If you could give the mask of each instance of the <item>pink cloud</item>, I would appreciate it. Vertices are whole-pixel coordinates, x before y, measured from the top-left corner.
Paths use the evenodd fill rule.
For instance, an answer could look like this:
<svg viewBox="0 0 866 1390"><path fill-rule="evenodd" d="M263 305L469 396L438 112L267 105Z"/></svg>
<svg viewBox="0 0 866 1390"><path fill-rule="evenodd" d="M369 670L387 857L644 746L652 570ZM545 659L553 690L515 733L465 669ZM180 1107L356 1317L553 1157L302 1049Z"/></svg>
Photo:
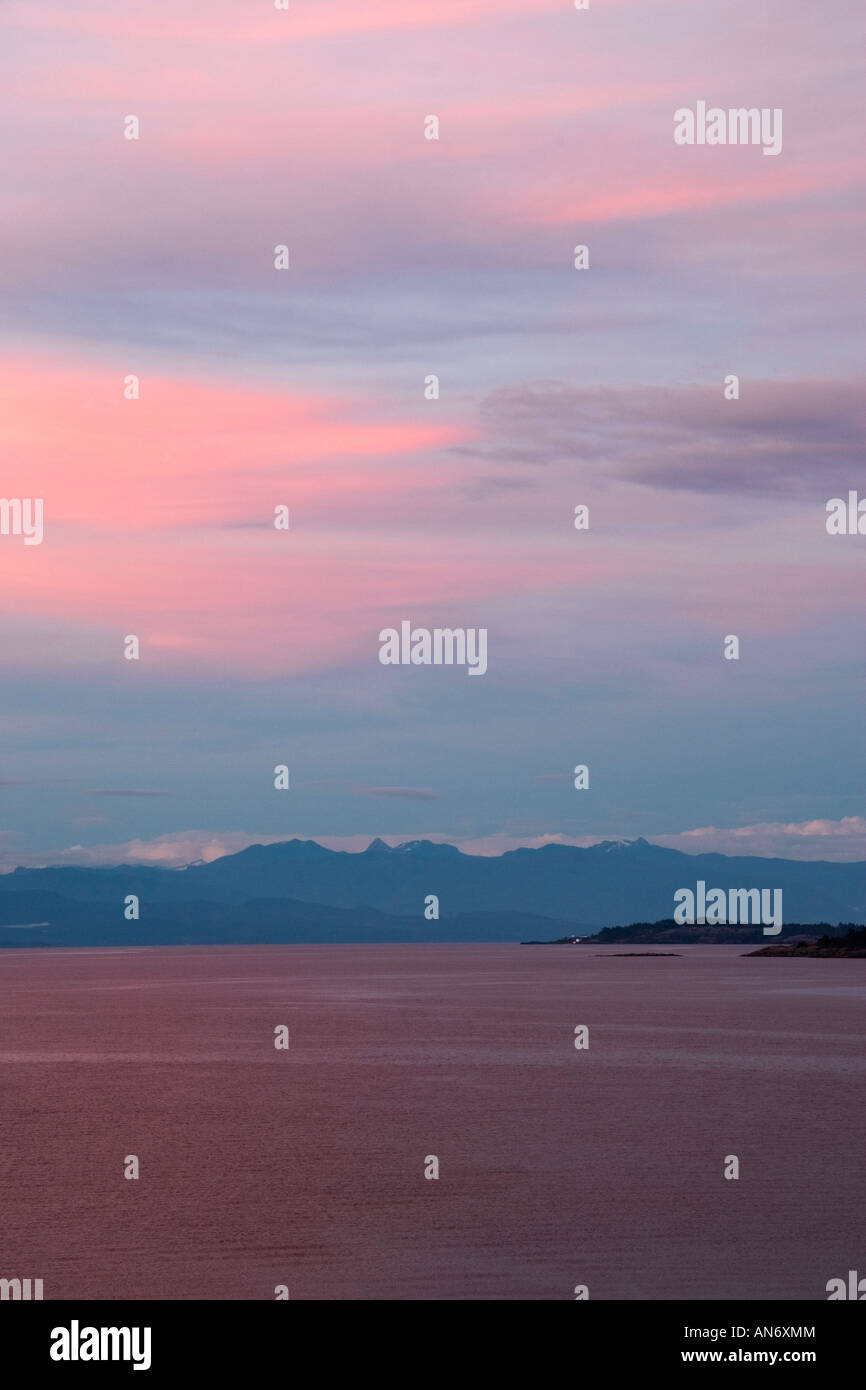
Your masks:
<svg viewBox="0 0 866 1390"><path fill-rule="evenodd" d="M447 445L473 438L473 427L458 423L421 423L421 408L402 421L382 420L377 402L311 396L254 386L142 376L140 401L123 400L123 368L69 367L6 359L0 368L5 496L43 498L46 536L37 548L9 535L0 542L0 612L54 619L98 632L107 658L120 651L120 637L134 632L142 642L142 669L167 662L232 661L237 673L312 668L350 657L375 661L377 630L423 605L448 605L442 619L458 624L455 608L507 593L534 592L569 581L575 568L567 546L539 561L531 534L478 537L467 546L459 526L422 534L417 527L429 498L434 514L450 495L450 514L460 516L465 461L441 452ZM274 530L274 507L289 506L291 530Z"/></svg>
<svg viewBox="0 0 866 1390"><path fill-rule="evenodd" d="M839 56L823 34L814 35L809 70L783 67L781 96L759 48L742 48L736 25L703 17L696 37L671 5L663 6L649 53L628 12L642 4L578 14L563 0L436 0L414 5L395 0L314 4L295 0L288 15L260 3L119 6L112 3L9 7L18 33L44 36L43 50L30 41L5 75L0 103L20 134L5 152L1 260L10 278L53 279L61 207L64 269L73 263L104 282L143 258L150 276L180 280L208 270L221 284L258 282L279 227L295 241L299 268L340 273L380 263L386 247L424 245L428 257L459 241L480 251L508 237L509 254L538 263L550 255L538 229L716 213L725 208L821 200L824 238L850 214L822 200L862 186L859 121L844 87L828 136L807 83L832 83ZM793 121L781 160L766 160L756 150L674 149L671 113L695 91L733 92L770 89ZM442 140L430 145L421 136L426 111L441 115ZM488 61L479 65L462 29L477 23ZM126 112L140 115L143 139L137 144L121 137ZM796 12L780 25L780 45L802 41ZM748 252L774 236L749 224ZM781 240L780 255L810 208L803 206ZM74 63L55 36L78 35ZM693 256L693 237L680 230L678 254ZM357 47L327 41L349 32L361 36ZM106 47L125 60L106 62Z"/></svg>
<svg viewBox="0 0 866 1390"><path fill-rule="evenodd" d="M855 181L855 167L823 162L808 170L784 170L771 180L764 178L760 167L752 171L751 177L733 176L729 168L721 178L719 169L684 169L678 178L667 173L662 179L643 180L638 177L628 186L594 190L583 196L564 198L559 195L552 198L537 190L522 201L523 215L527 221L576 226L589 223L653 218L685 212L704 211L752 202L765 203L813 194L824 189L844 187L846 183Z"/></svg>
<svg viewBox="0 0 866 1390"><path fill-rule="evenodd" d="M389 421L376 417L380 404L216 381L169 378L140 370L140 400L124 399L124 377L138 365L123 360L110 367L85 367L0 356L0 439L4 452L4 487L6 496L42 496L48 499L54 526L120 527L124 535L156 527L162 532L187 525L272 518L274 505L289 500L301 510L338 496L351 508L391 488L400 476L409 495L423 484L407 467L407 456L470 439L468 426L420 420Z"/></svg>
<svg viewBox="0 0 866 1390"><path fill-rule="evenodd" d="M273 386L141 375L141 400L123 400L125 364L64 366L35 359L0 359L0 446L5 454L4 495L45 499L45 540L32 548L13 536L0 539L0 610L11 619L61 623L66 660L114 660L127 632L143 643L142 672L228 661L237 677L375 661L377 632L401 620L485 627L503 600L532 615L529 648L579 589L601 626L622 602L634 616L636 641L660 604L704 644L734 630L748 646L757 633L790 632L804 620L856 609L847 550L827 548L822 503L757 498L749 509L722 497L717 501L719 546L707 552L705 496L653 490L581 462L583 415L593 399L503 390L477 422L426 411L421 396L395 413L394 402L293 392ZM625 443L605 425L609 466L622 472L635 454L641 469L706 455L704 389L691 388L695 404L683 437L658 436L656 395L630 396L614 397L609 411L625 430ZM570 523L575 497L593 500L593 530L580 540ZM6 651L8 662L32 664L40 647L26 633ZM499 445L540 451L544 466L503 462ZM290 510L291 530L274 530L274 507ZM676 538L659 566L658 531ZM484 455L454 449L483 443ZM720 543L734 526L738 544Z"/></svg>
<svg viewBox="0 0 866 1390"><path fill-rule="evenodd" d="M288 11L276 11L271 0L240 6L232 0L186 0L182 13L165 0L151 0L147 6L119 10L113 0L91 0L74 8L64 4L43 0L37 8L23 4L12 4L10 20L17 29L78 34L127 41L211 43L290 44L301 40L377 31L436 27L527 13L526 0L427 0L414 6L402 0L330 0L330 4L290 0ZM561 8L560 0L532 0L532 14L554 13ZM609 5L623 0L605 0Z"/></svg>

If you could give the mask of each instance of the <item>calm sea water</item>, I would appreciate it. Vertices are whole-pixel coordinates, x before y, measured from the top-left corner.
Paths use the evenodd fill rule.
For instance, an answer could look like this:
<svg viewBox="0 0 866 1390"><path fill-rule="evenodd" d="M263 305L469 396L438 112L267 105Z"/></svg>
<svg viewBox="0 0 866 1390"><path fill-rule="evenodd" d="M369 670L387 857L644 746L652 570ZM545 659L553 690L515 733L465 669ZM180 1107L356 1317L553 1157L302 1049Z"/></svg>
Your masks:
<svg viewBox="0 0 866 1390"><path fill-rule="evenodd" d="M866 1267L863 1173L866 1150L866 961L748 959L735 948L681 947L678 958L629 958L608 947L358 946L0 952L0 1276L43 1278L46 1298L272 1299L279 1283L296 1299L569 1299L582 1283L592 1298L824 1298L827 1279ZM124 1159L134 1153L141 1163L138 1182L123 1177ZM727 1154L740 1158L739 1181L722 1176ZM290 1050L274 1050L274 1029L290 1028ZM589 1026L589 1050L574 1050L577 1024ZM428 1154L439 1159L439 1181L423 1178Z"/></svg>

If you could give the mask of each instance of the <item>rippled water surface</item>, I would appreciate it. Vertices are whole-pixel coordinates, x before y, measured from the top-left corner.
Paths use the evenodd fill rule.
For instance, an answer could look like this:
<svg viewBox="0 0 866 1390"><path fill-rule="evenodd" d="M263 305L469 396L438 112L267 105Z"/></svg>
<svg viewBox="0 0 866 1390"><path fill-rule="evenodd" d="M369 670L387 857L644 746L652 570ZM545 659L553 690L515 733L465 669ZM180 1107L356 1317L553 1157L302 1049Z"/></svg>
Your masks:
<svg viewBox="0 0 866 1390"><path fill-rule="evenodd" d="M592 1298L824 1298L827 1279L866 1267L863 1178L866 1149L866 961L749 959L733 948L681 947L678 957L630 957L592 947L440 946L283 947L0 952L0 1277L42 1277L47 1298L272 1299L276 1284L288 1285L292 1299L569 1299L585 1283ZM134 1153L141 1163L138 1182L123 1178L124 1159ZM726 1155L739 1156L740 1180L723 1178ZM275 1027L290 1028L290 1050L274 1050ZM589 1026L589 1050L573 1047L577 1024ZM439 1181L423 1178L428 1154L439 1159Z"/></svg>

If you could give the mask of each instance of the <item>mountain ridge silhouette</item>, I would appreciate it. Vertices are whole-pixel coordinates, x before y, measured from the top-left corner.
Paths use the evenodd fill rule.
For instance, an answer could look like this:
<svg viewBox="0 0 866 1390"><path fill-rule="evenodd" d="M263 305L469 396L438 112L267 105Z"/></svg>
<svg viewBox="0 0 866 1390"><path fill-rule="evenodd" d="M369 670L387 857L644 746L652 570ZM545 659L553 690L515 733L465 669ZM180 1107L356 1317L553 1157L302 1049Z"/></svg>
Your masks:
<svg viewBox="0 0 866 1390"><path fill-rule="evenodd" d="M510 850L496 856L468 855L452 844L418 840L391 847L375 837L361 853L327 849L316 841L291 838L268 845L253 845L211 861L177 868L147 865L21 867L0 877L0 901L4 893L51 892L71 901L115 902L135 893L143 903L203 902L236 907L255 899L281 900L344 909L365 909L406 918L423 917L426 898L436 895L442 919L460 914L513 912L592 928L631 921L661 920L671 916L675 891L703 879L709 888L781 888L786 921L857 921L866 917L866 861L842 862L682 853L643 840L607 841L585 848L555 844Z"/></svg>

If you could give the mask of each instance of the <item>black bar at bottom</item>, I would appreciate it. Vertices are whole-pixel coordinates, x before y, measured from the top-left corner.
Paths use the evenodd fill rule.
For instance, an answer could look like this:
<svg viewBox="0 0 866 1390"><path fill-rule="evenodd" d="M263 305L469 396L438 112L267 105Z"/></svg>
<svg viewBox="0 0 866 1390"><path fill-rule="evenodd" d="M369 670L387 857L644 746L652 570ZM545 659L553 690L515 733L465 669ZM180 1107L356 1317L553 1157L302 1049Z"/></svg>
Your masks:
<svg viewBox="0 0 866 1390"><path fill-rule="evenodd" d="M287 1378L332 1372L335 1360L344 1356L353 1377L402 1369L400 1379L430 1383L438 1358L449 1381L465 1363L485 1366L485 1382L501 1360L516 1377L515 1355L533 1366L532 1382L544 1381L552 1371L551 1358L565 1356L567 1364L600 1373L668 1374L672 1369L798 1366L862 1379L866 1310L841 1302L634 1302L576 1301L566 1310L544 1312L536 1300L522 1315L508 1304L437 1301L433 1309L404 1301L383 1315L373 1303L255 1302L4 1302L0 1304L1 1363L7 1383L12 1365L22 1380L32 1372L46 1373L59 1384L71 1377L99 1378L106 1370L144 1384L189 1374L206 1386L208 1377L284 1370ZM508 1320L500 1325L497 1305Z"/></svg>

